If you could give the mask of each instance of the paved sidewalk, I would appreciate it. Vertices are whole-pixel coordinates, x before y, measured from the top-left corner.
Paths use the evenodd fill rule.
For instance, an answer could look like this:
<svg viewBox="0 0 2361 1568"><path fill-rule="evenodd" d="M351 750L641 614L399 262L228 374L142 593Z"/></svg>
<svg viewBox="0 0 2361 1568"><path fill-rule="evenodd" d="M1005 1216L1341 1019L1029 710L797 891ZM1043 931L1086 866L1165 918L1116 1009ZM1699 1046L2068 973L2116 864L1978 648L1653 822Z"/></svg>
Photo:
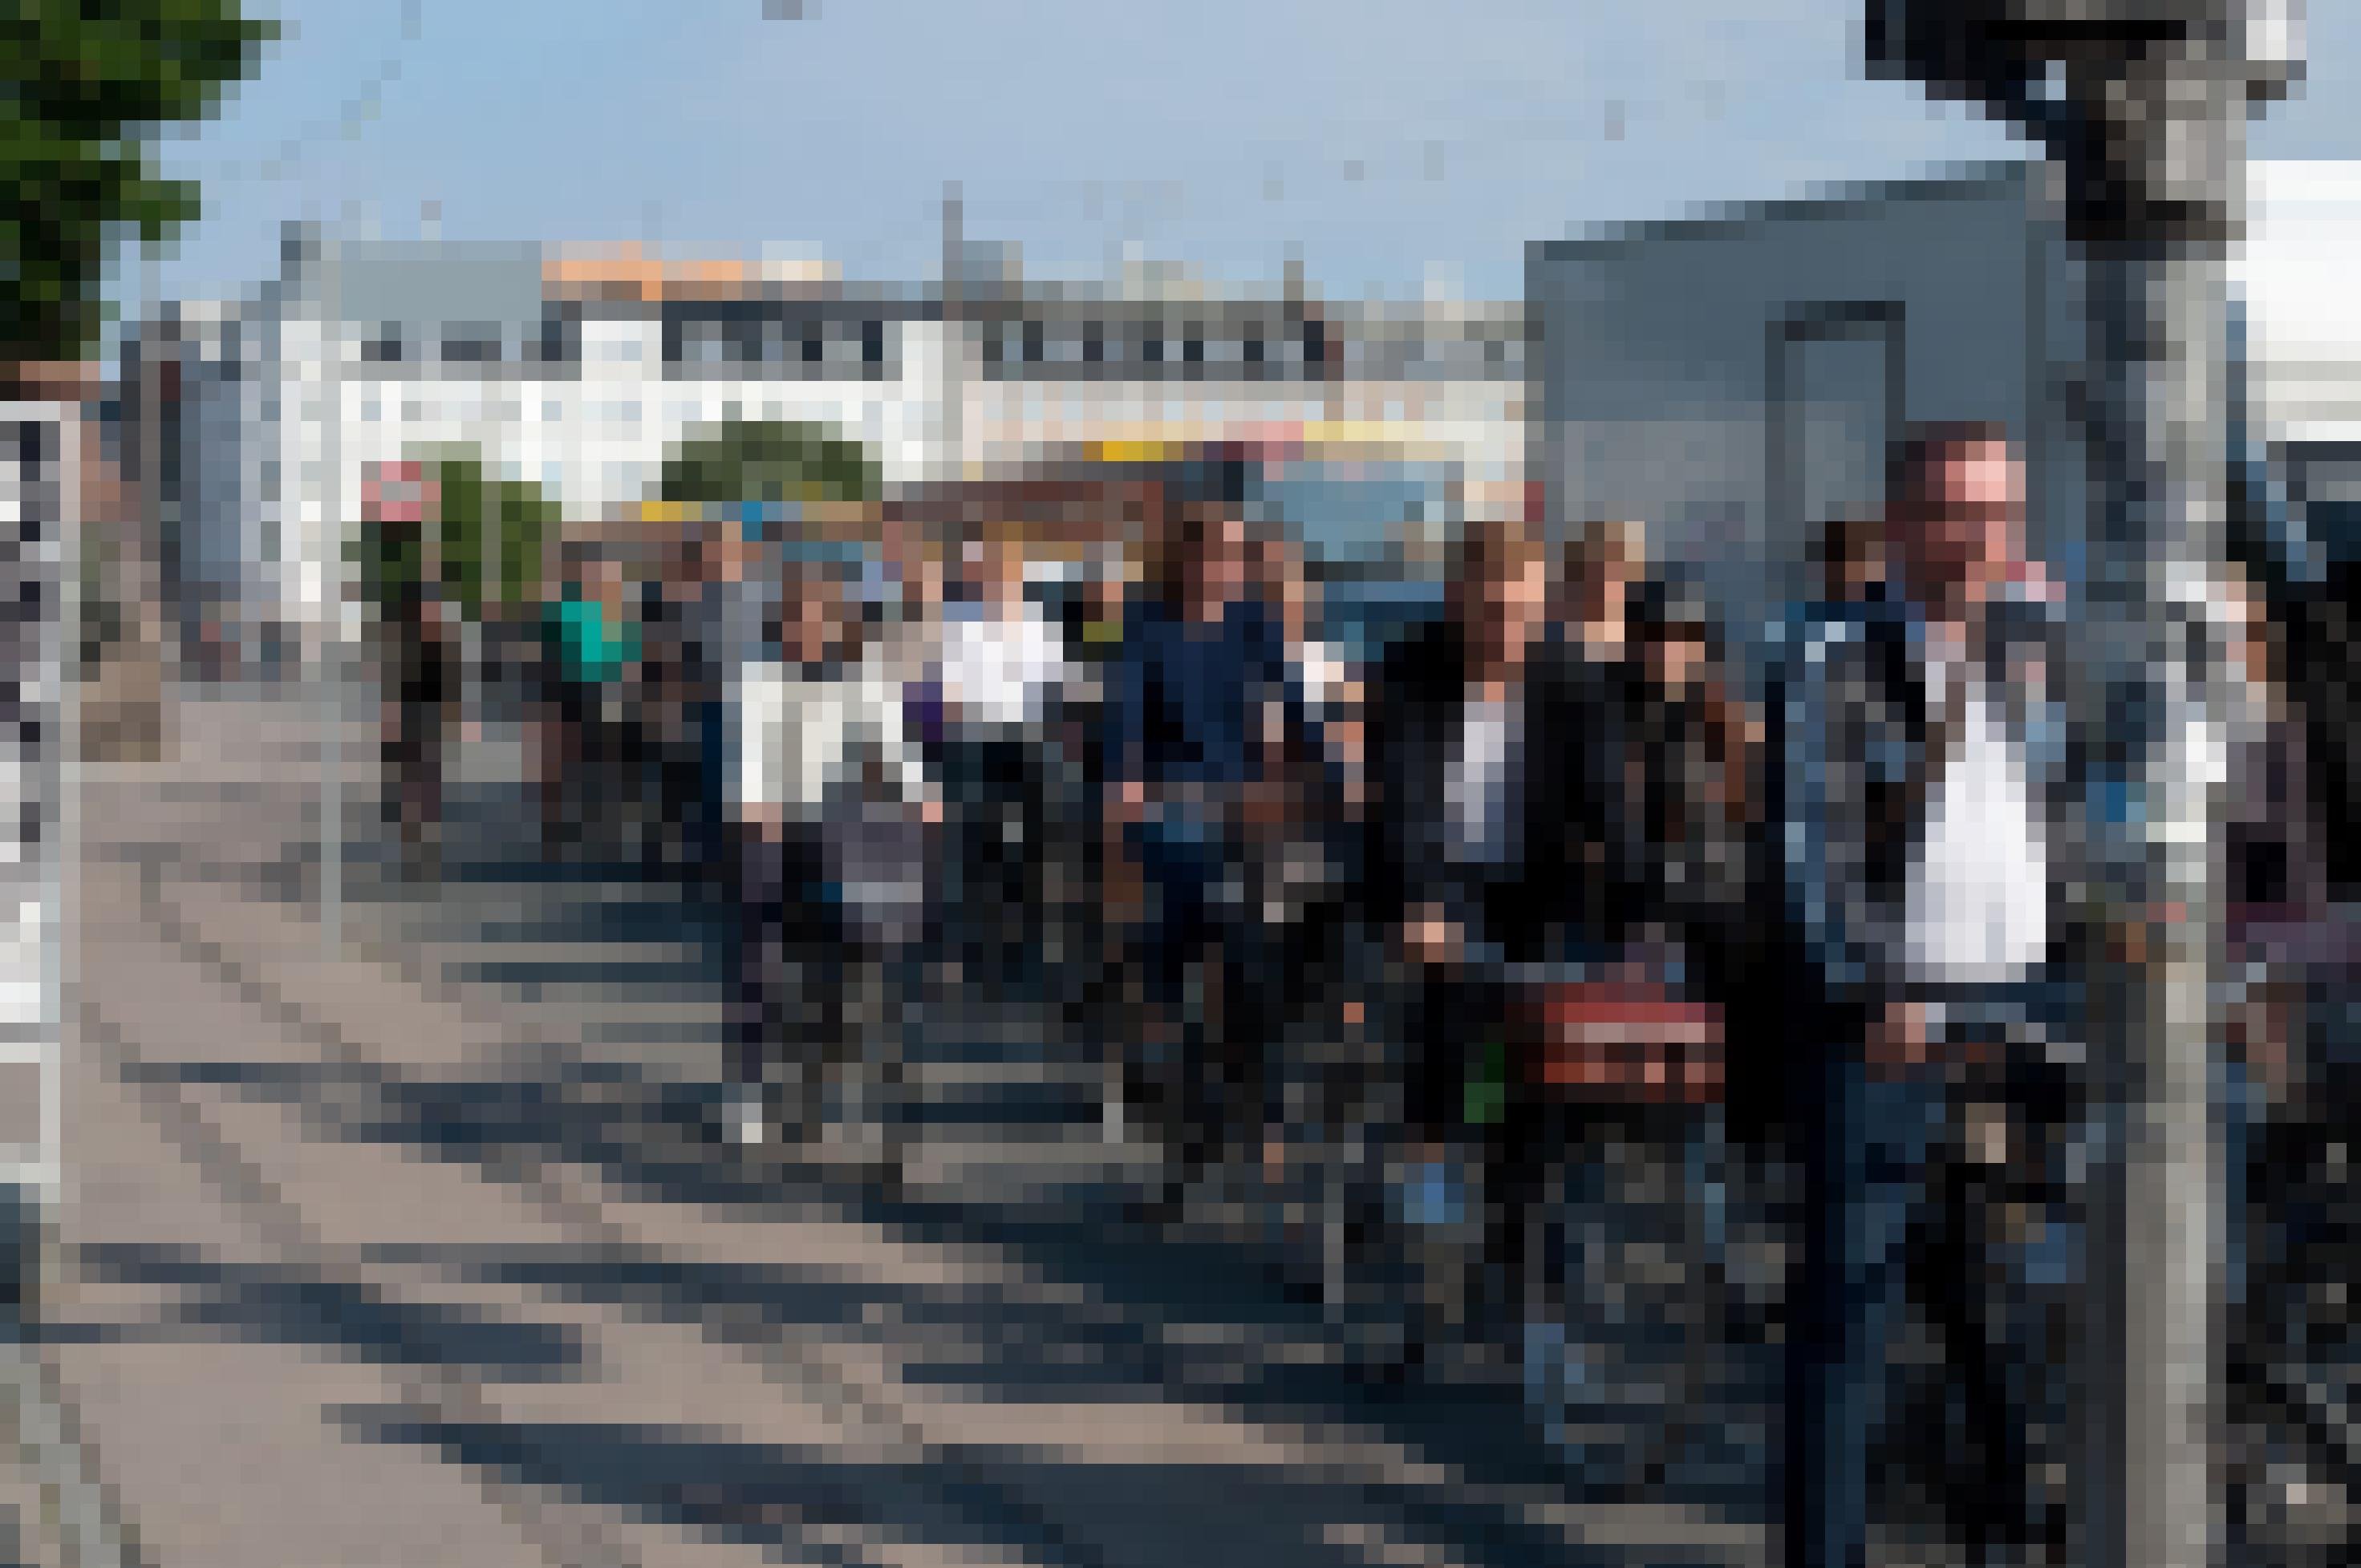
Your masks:
<svg viewBox="0 0 2361 1568"><path fill-rule="evenodd" d="M619 876L555 888L483 842L434 897L397 902L357 872L346 951L328 957L313 925L318 873L306 715L225 704L198 727L214 748L170 771L113 773L86 806L82 1036L68 1089L71 1184L43 1350L144 1557L164 1568L340 1564L1021 1563L1252 1568L1258 1564L1739 1563L1759 1556L1760 1533L1701 1509L1580 1509L1506 1393L1428 1387L1384 1397L1356 1389L1328 1347L1320 1317L1249 1252L1109 1230L1075 1196L1126 1177L1096 1142L1096 1120L948 1124L916 1187L896 1201L813 1168L752 1176L706 1140L697 1120L720 1061L709 958L676 899ZM936 1067L945 1097L1014 1093L1027 1060L960 1050L974 1022L944 1021Z"/></svg>

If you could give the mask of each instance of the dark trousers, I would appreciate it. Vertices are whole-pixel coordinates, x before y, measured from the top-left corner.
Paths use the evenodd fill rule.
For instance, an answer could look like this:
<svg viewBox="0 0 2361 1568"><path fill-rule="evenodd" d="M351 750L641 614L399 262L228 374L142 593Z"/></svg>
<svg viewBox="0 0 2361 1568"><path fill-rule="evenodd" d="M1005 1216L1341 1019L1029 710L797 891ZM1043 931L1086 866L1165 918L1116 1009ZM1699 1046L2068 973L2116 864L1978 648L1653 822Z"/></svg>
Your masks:
<svg viewBox="0 0 2361 1568"><path fill-rule="evenodd" d="M1879 1073L1862 1064L1856 1032L1806 1059L1795 1116L1806 1193L1806 1237L1789 1332L1785 1523L1789 1562L1848 1568L1865 1563L1881 1428L1897 1413L1890 1396L1892 1336L1914 1296L1942 1342L1948 1416L1927 1431L1891 1431L1884 1440L1942 1488L1957 1541L1977 1555L2024 1544L2030 1532L2030 1459L2024 1438L2026 1399L2007 1376L2012 1355L2029 1347L2002 1343L1990 1298L2013 1288L2016 1272L1987 1241L1986 1212L2005 1194L2009 1175L1964 1158L1946 1158L1958 1075L1932 1066ZM1927 1454L1927 1442L1956 1440L1963 1453ZM2009 1095L2004 1078L1988 1090L2004 1113Z"/></svg>
<svg viewBox="0 0 2361 1568"><path fill-rule="evenodd" d="M1175 820L1147 825L1131 836L1151 905L1139 954L1148 1003L1169 1028L1185 1018L1191 970L1219 990L1219 1010L1189 1037L1136 1066L1146 1089L1163 1104L1165 1130L1176 1151L1180 1175L1192 1175L1260 1134L1267 1115L1267 1053L1270 1047L1272 1004L1284 981L1271 971L1271 946L1257 913L1248 907L1235 850L1224 835Z"/></svg>
<svg viewBox="0 0 2361 1568"><path fill-rule="evenodd" d="M555 727L561 757L555 761L556 774L543 781L545 827L556 841L571 848L591 838L593 828L612 828L619 825L620 803L617 788L623 759L618 726L609 721L605 689L598 684L571 679L553 670L544 679L545 720Z"/></svg>
<svg viewBox="0 0 2361 1568"><path fill-rule="evenodd" d="M802 1132L810 1130L824 1075L841 1055L845 1032L844 983L853 954L823 879L822 846L816 834L792 827L775 839L741 828L732 835L731 918L727 927L731 1072L738 1086L759 1089L771 1110L785 1113Z"/></svg>
<svg viewBox="0 0 2361 1568"><path fill-rule="evenodd" d="M1412 1049L1407 1109L1411 1132L1422 1142L1463 1150L1481 1164L1485 1199L1478 1310L1498 1321L1521 1312L1533 1291L1556 1299L1565 1282L1554 1272L1559 1254L1540 1236L1547 1208L1547 1181L1563 1139L1579 1123L1544 1103L1517 1081L1520 1061L1501 987L1438 969L1416 981L1409 1023ZM1506 1097L1479 1121L1470 1087L1497 1074Z"/></svg>
<svg viewBox="0 0 2361 1568"><path fill-rule="evenodd" d="M945 905L961 946L973 948L972 959L996 979L1027 968L1038 951L1044 909L1043 877L1049 823L1047 773L1041 745L1024 734L982 731L952 734L941 750L942 785L954 815L956 841L949 865Z"/></svg>
<svg viewBox="0 0 2361 1568"><path fill-rule="evenodd" d="M406 841L415 841L441 819L444 791L444 764L447 718L444 704L406 696L398 707L389 762L396 817Z"/></svg>

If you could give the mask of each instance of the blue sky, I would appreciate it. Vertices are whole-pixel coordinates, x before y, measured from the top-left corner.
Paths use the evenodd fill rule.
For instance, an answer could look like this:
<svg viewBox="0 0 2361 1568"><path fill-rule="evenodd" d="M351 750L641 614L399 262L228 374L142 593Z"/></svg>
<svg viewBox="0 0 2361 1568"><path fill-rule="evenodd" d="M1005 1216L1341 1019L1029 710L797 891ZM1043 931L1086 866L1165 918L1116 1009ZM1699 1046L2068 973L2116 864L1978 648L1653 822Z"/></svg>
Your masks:
<svg viewBox="0 0 2361 1568"><path fill-rule="evenodd" d="M1857 5L1831 0L803 0L807 20L766 20L764 0L248 0L290 23L290 36L218 121L165 149L168 168L204 181L208 214L157 270L165 294L231 291L274 269L279 225L291 217L372 223L387 236L413 235L430 201L449 237L653 240L682 250L814 245L856 275L930 276L944 181L963 182L972 236L1019 241L1034 274L1100 275L1127 242L1229 278L1273 278L1292 245L1317 282L1334 291L1415 292L1431 276L1474 293L1519 293L1523 242L1595 221L1673 214L1690 203L1752 199L2022 151L1998 126L1857 71ZM2311 82L2259 131L2257 152L2277 158L2361 155L2361 6L2313 5Z"/></svg>

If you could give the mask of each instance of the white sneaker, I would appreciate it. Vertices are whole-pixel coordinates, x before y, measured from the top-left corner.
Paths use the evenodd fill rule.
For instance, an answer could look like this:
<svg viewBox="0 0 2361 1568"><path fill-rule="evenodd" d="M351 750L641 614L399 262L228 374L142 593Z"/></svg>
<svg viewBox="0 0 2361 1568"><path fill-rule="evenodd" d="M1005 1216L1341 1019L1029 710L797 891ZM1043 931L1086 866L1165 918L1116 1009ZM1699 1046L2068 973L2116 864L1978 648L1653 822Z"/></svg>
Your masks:
<svg viewBox="0 0 2361 1568"><path fill-rule="evenodd" d="M770 1140L770 1132L763 1114L763 1098L759 1089L741 1086L731 1091L725 1111L725 1127L730 1142L741 1146L757 1146Z"/></svg>

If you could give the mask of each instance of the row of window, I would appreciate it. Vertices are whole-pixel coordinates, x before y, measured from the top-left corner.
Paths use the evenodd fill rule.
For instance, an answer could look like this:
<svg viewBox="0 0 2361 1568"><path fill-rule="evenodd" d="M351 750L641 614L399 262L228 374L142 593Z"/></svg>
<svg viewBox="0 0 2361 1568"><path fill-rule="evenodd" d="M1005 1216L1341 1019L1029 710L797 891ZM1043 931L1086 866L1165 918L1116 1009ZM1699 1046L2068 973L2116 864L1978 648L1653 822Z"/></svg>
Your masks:
<svg viewBox="0 0 2361 1568"><path fill-rule="evenodd" d="M1256 380L1341 375L1353 378L1482 378L1513 372L1522 367L1522 342L1504 335L1386 339L1340 334L1316 321L1283 332L1206 333L1185 328L1176 336L1155 325L1111 331L1102 323L1053 323L1032 320L1002 323L987 331L983 346L987 367L1001 375L1031 375L1069 366L1083 376L1104 375L1087 367L1111 367L1123 377L1174 375L1186 378L1220 375Z"/></svg>
<svg viewBox="0 0 2361 1568"><path fill-rule="evenodd" d="M666 366L675 367L759 366L770 373L874 377L888 367L888 323L873 317L805 321L755 320L708 321L675 318L664 322L661 354ZM387 325L364 337L359 356L364 364L383 367L494 367L515 365L573 366L582 362L586 349L579 323L554 316L534 332L522 334L489 329L456 329L426 338ZM589 356L598 363L640 362L644 353L636 335L592 342Z"/></svg>
<svg viewBox="0 0 2361 1568"><path fill-rule="evenodd" d="M1202 375L1217 370L1251 379L1341 373L1354 378L1480 378L1522 371L1522 341L1499 333L1462 337L1375 338L1337 333L1319 321L1275 331L1168 334L1160 327L1093 322L1051 323L1031 320L989 323L983 335L983 354L989 374L1028 374L1032 367L1117 367L1126 375ZM877 379L895 371L889 323L882 318L675 317L663 323L662 360L674 373L728 372ZM365 339L360 358L368 365L467 367L579 364L584 349L578 323L555 317L526 339L488 331L455 331L425 343L387 328ZM625 338L595 345L599 360L638 360L642 351L636 339Z"/></svg>
<svg viewBox="0 0 2361 1568"><path fill-rule="evenodd" d="M587 423L636 426L656 411L636 399L586 399L571 406L560 400L545 400L531 405L513 398L488 402L482 400L432 397L391 400L371 395L359 399L358 416L363 423L491 421L511 425L537 415L540 423L555 425L573 420ZM669 423L687 424L708 417L706 405L690 401L665 404L662 413ZM765 420L811 416L788 405L762 403L759 417ZM724 404L723 419L740 419L741 404Z"/></svg>

